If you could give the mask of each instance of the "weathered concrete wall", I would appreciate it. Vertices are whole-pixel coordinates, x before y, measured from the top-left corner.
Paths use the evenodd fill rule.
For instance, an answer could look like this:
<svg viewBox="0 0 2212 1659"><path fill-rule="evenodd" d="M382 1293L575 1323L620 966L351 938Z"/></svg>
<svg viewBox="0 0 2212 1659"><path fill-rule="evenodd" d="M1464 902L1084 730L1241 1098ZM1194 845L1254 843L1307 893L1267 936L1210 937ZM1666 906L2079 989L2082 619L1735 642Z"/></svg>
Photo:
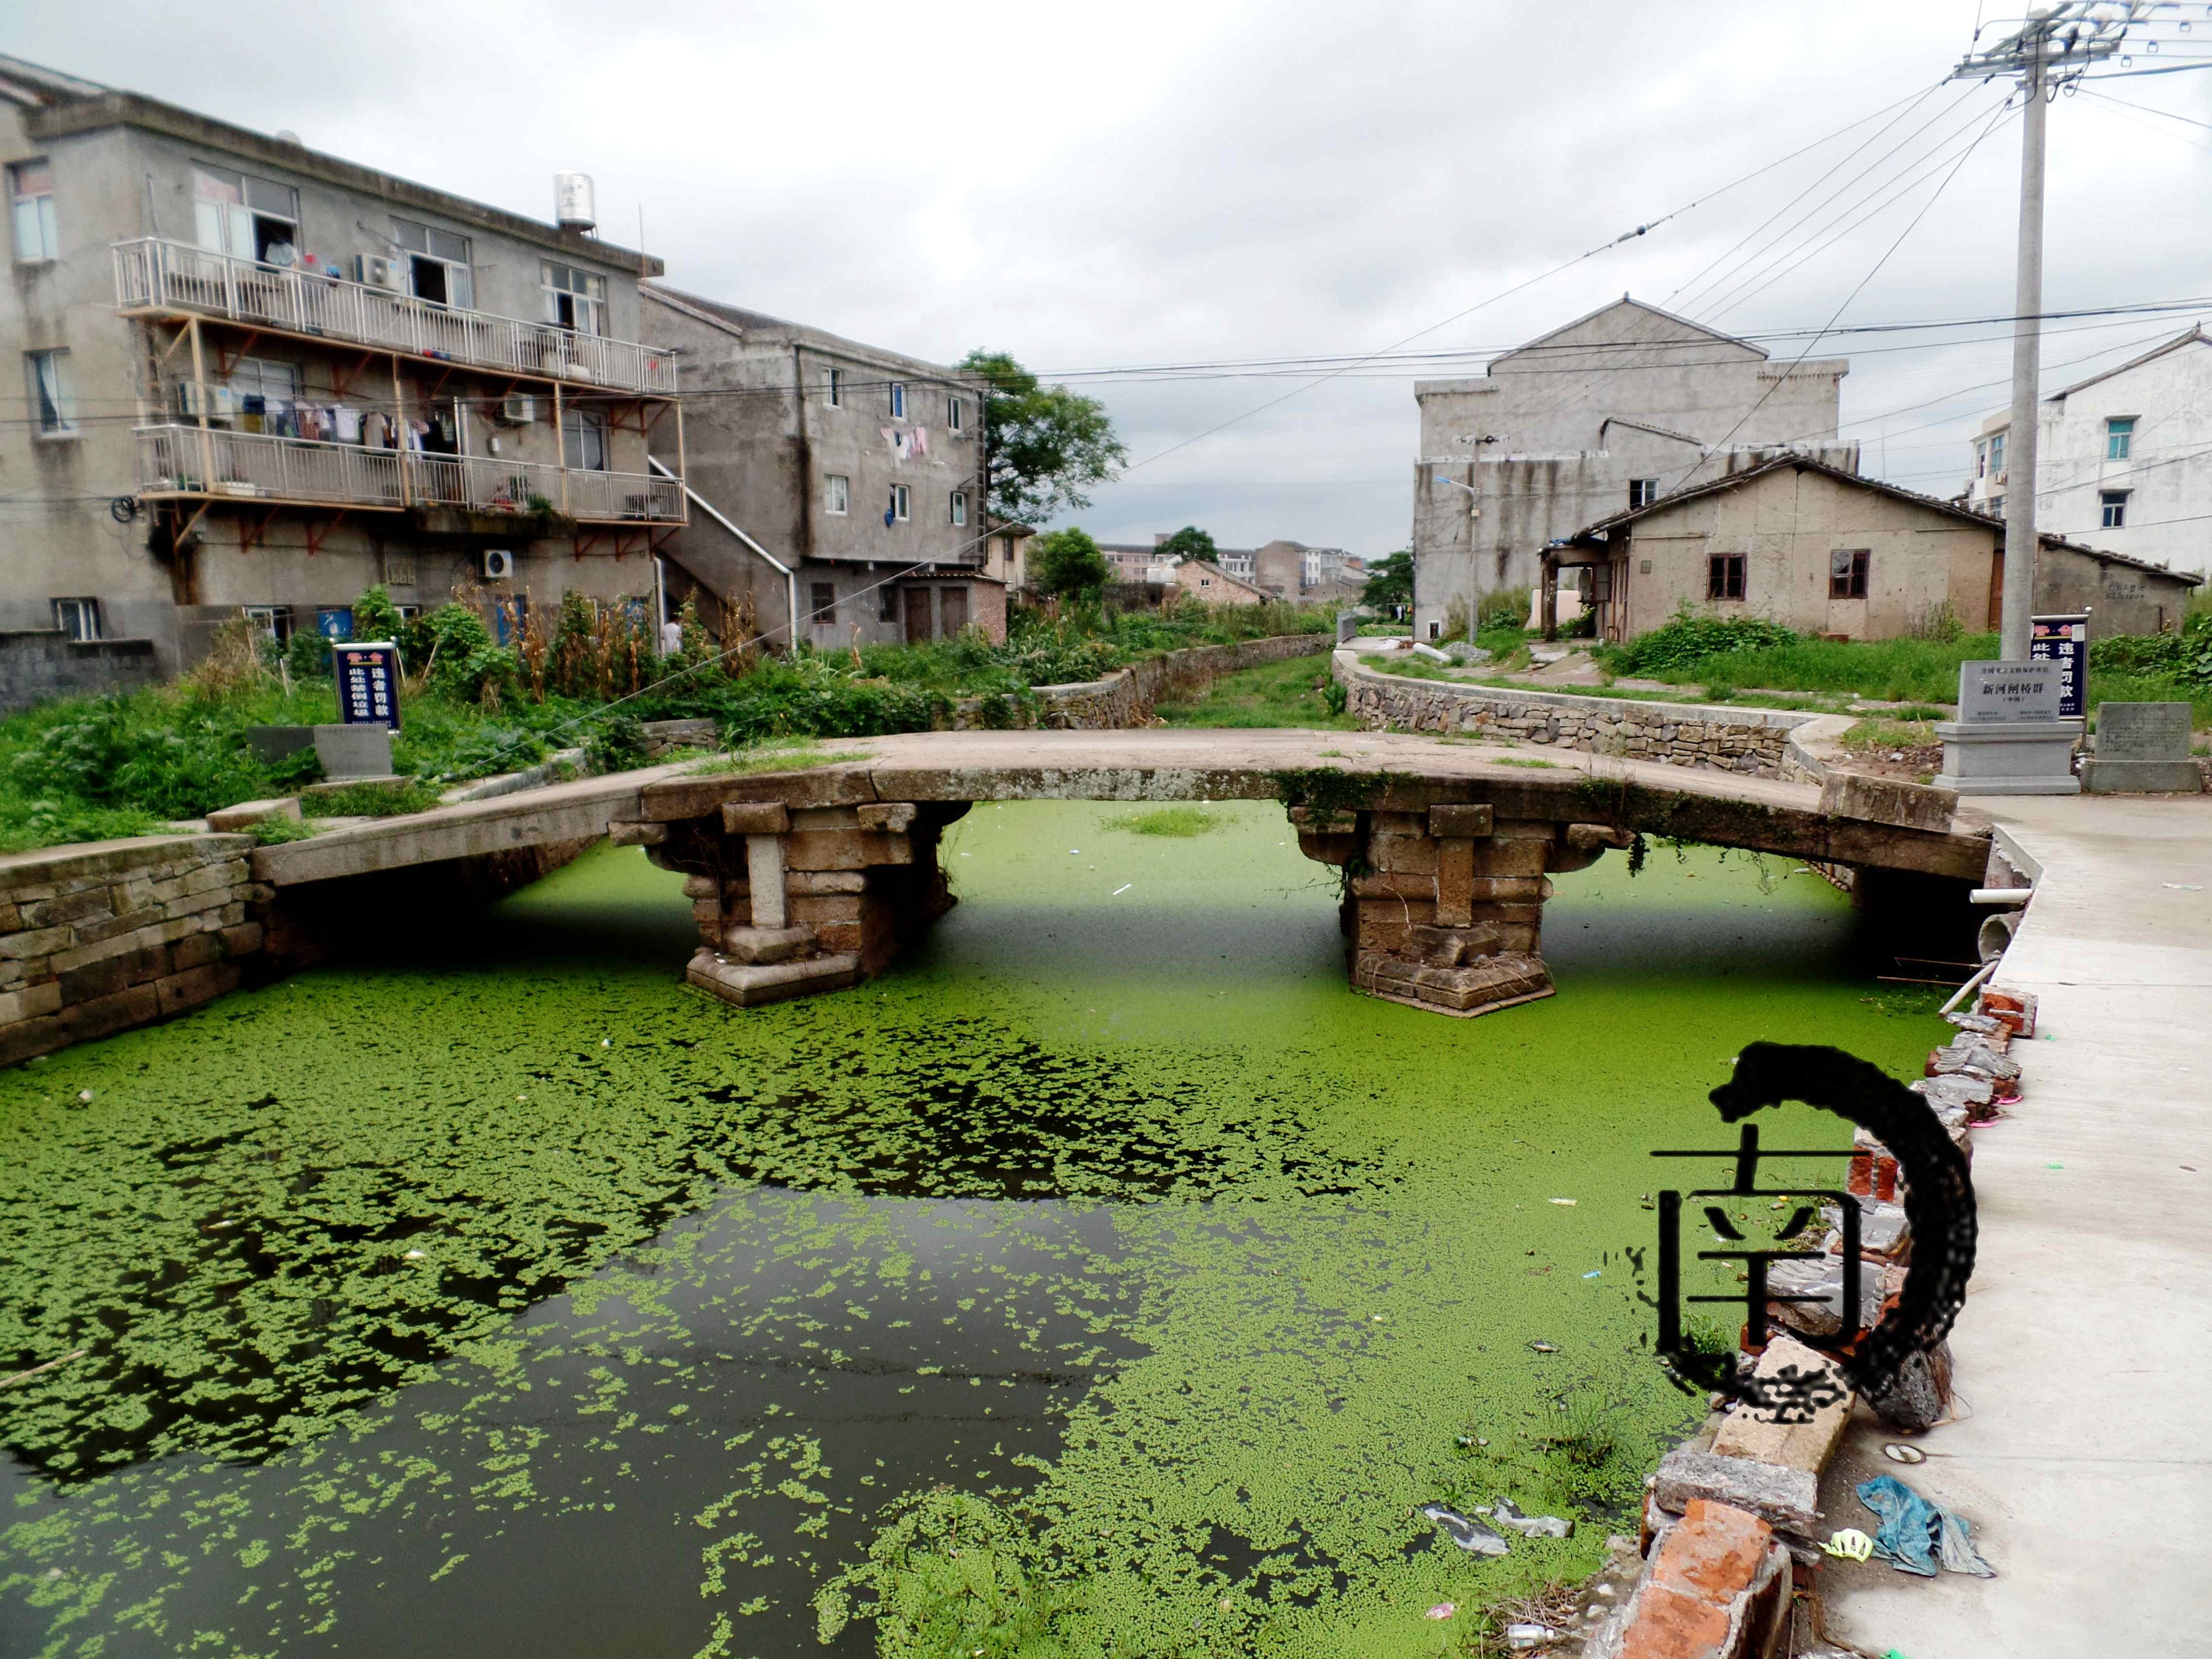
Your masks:
<svg viewBox="0 0 2212 1659"><path fill-rule="evenodd" d="M1324 651L1334 642L1331 635L1319 633L1279 636L1224 645L1191 647L1145 660L1098 681L1035 688L1042 708L1033 717L1018 719L1015 725L1066 730L1114 729L1139 726L1150 720L1156 704L1201 693L1218 676ZM983 730L993 723L986 718L988 699L970 698L956 704L953 730Z"/></svg>
<svg viewBox="0 0 2212 1659"><path fill-rule="evenodd" d="M1764 776L1784 776L1789 733L1819 716L1780 712L1661 703L1405 678L1365 668L1350 653L1338 652L1331 672L1347 687L1347 710L1368 728L1451 733L1483 732L1521 741L1680 765L1718 769Z"/></svg>
<svg viewBox="0 0 2212 1659"><path fill-rule="evenodd" d="M54 698L141 690L159 682L159 660L151 641L116 639L79 642L52 629L0 633L0 714L9 714Z"/></svg>
<svg viewBox="0 0 2212 1659"><path fill-rule="evenodd" d="M0 859L0 1065L175 1015L236 988L264 942L258 915L271 892L253 882L246 860L254 841L246 836L149 837L61 848Z"/></svg>

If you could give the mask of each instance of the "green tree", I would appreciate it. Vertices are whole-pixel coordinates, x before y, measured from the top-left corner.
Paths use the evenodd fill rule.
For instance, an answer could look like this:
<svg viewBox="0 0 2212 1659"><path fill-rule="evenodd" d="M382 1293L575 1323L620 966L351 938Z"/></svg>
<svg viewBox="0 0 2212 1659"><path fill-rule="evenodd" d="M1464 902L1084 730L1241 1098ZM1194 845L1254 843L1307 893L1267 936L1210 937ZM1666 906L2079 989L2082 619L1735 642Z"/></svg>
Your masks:
<svg viewBox="0 0 2212 1659"><path fill-rule="evenodd" d="M1409 550L1395 552L1374 562L1362 594L1362 603L1388 613L1391 607L1413 604L1413 556Z"/></svg>
<svg viewBox="0 0 2212 1659"><path fill-rule="evenodd" d="M1170 558L1191 558L1218 566L1218 553L1214 539L1209 532L1193 526L1187 526L1166 538L1156 550L1156 556Z"/></svg>
<svg viewBox="0 0 2212 1659"><path fill-rule="evenodd" d="M1096 597L1112 578L1112 569L1093 538L1078 526L1040 534L1036 539L1029 560L1035 586L1048 596L1076 599Z"/></svg>
<svg viewBox="0 0 2212 1659"><path fill-rule="evenodd" d="M990 511L1002 520L1027 523L1042 522L1063 510L1090 506L1089 488L1114 478L1127 456L1103 403L1060 386L1045 386L1009 354L978 349L970 352L959 368L983 383L984 446Z"/></svg>

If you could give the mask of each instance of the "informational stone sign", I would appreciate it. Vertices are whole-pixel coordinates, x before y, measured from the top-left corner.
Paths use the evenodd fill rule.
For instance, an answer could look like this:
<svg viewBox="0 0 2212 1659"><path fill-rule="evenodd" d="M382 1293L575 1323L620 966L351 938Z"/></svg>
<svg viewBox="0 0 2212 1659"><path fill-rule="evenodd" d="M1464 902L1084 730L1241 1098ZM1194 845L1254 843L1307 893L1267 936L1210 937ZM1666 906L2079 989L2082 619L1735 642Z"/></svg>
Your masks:
<svg viewBox="0 0 2212 1659"><path fill-rule="evenodd" d="M338 643L332 647L341 720L345 725L379 724L396 732L400 726L398 699L399 659L397 644L388 641Z"/></svg>
<svg viewBox="0 0 2212 1659"><path fill-rule="evenodd" d="M2052 723L2063 718L2061 668L2056 661L1968 661L1960 664L1960 721L1969 726Z"/></svg>
<svg viewBox="0 0 2212 1659"><path fill-rule="evenodd" d="M2083 787L2094 793L2198 793L2203 787L2202 775L2190 753L2192 706L2185 702L2106 702L2099 705L2094 751L2083 767Z"/></svg>
<svg viewBox="0 0 2212 1659"><path fill-rule="evenodd" d="M2060 666L2061 718L2080 718L2086 714L2088 618L2087 613L2035 616L2031 620L2030 659L2053 661Z"/></svg>

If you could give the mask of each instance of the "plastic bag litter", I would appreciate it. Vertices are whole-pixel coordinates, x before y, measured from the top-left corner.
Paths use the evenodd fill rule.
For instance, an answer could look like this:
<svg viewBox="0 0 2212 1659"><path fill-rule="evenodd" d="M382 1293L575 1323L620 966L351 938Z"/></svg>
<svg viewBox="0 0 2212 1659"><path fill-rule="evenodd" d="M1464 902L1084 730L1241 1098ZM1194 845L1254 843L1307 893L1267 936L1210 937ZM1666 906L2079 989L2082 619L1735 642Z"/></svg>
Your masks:
<svg viewBox="0 0 2212 1659"><path fill-rule="evenodd" d="M1859 1485L1856 1490L1862 1503L1881 1520L1874 1540L1874 1553L1892 1562L1898 1570L1924 1577L1936 1577L1938 1561L1945 1571L1991 1578L1996 1573L1972 1546L1969 1523L1938 1505L1930 1503L1905 1484L1885 1474Z"/></svg>
<svg viewBox="0 0 2212 1659"><path fill-rule="evenodd" d="M1443 1529L1454 1544L1464 1551L1490 1556L1503 1556L1510 1552L1510 1542L1501 1534L1480 1521L1458 1512L1444 1505L1434 1503L1421 1506L1419 1512Z"/></svg>
<svg viewBox="0 0 2212 1659"><path fill-rule="evenodd" d="M1521 1512L1510 1498L1501 1498L1491 1510L1491 1516L1498 1525L1510 1528L1529 1537L1547 1536L1564 1539L1573 1535L1573 1521L1553 1516L1528 1516Z"/></svg>

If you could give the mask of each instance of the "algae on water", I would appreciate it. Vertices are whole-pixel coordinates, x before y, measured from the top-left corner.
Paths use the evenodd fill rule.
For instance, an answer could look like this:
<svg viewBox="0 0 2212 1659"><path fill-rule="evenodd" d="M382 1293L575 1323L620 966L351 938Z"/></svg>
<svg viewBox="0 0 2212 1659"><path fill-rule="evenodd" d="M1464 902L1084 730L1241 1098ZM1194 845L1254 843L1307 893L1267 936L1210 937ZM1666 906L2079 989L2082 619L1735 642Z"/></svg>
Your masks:
<svg viewBox="0 0 2212 1659"><path fill-rule="evenodd" d="M1693 851L1629 883L1616 860L1559 882L1545 927L1560 996L1482 1021L1450 1022L1346 990L1326 871L1301 859L1279 805L1212 805L1221 828L1193 839L1113 834L1108 805L980 806L946 838L964 902L894 975L821 1000L736 1012L679 985L692 927L675 883L630 852L598 854L453 933L0 1075L0 1376L82 1346L86 1356L0 1394L0 1649L57 1654L544 1651L580 1642L641 1654L815 1652L818 1619L846 1620L839 1650L930 1641L963 1584L1064 1653L1431 1653L1456 1630L1419 1617L1438 1600L1470 1610L1542 1577L1585 1571L1656 1450L1695 1413L1650 1358L1641 1267L1656 1146L1721 1144L1705 1094L1751 1037L1829 1041L1902 1069L1925 1040L1924 1012L1871 1000L1848 969L1850 912L1810 876L1772 882ZM1495 1561L1462 1556L1416 1510L1498 1498L1592 1522Z"/></svg>

